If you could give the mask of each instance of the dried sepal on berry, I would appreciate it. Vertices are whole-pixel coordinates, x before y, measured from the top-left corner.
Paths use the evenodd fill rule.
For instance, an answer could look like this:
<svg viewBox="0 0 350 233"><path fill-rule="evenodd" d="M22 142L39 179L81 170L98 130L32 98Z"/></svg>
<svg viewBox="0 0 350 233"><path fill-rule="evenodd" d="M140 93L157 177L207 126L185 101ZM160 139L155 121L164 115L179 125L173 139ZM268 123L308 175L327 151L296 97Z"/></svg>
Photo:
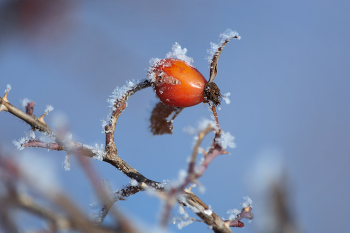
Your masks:
<svg viewBox="0 0 350 233"><path fill-rule="evenodd" d="M151 114L150 121L150 129L152 134L155 135L172 134L173 130L173 124L172 124L174 120L177 116L183 109L183 108L169 106L162 103L163 102L158 102L153 109Z"/></svg>

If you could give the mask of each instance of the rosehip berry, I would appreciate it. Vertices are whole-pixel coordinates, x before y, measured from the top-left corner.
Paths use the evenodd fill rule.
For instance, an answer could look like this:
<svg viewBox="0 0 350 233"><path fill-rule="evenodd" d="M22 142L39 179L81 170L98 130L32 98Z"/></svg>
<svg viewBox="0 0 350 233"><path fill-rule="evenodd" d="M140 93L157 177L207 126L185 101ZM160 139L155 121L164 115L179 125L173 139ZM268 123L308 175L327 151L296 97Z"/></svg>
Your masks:
<svg viewBox="0 0 350 233"><path fill-rule="evenodd" d="M205 89L207 81L201 73L196 69L185 62L178 59L169 58L167 59L163 59L155 65L153 70L154 74L154 88L159 99L165 104L169 106L178 107L188 107L196 105L207 100L204 96Z"/></svg>

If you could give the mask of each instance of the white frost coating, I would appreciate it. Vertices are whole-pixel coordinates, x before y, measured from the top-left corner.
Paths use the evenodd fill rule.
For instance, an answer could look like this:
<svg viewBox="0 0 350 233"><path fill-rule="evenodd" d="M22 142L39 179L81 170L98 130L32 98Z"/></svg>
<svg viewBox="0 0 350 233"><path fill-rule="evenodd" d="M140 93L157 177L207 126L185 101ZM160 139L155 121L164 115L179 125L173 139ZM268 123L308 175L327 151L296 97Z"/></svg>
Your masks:
<svg viewBox="0 0 350 233"><path fill-rule="evenodd" d="M130 182L129 182L131 186L137 186L140 184L134 179L130 179Z"/></svg>
<svg viewBox="0 0 350 233"><path fill-rule="evenodd" d="M200 210L196 207L192 206L187 202L186 198L182 195L181 194L178 198L179 202L182 202L183 203L195 213L203 212Z"/></svg>
<svg viewBox="0 0 350 233"><path fill-rule="evenodd" d="M46 115L50 112L54 110L54 107L51 105L46 105L46 107L45 111Z"/></svg>
<svg viewBox="0 0 350 233"><path fill-rule="evenodd" d="M230 104L231 102L229 98L229 96L232 94L229 92L225 94L224 94L222 98L223 98L223 100L227 103L225 104Z"/></svg>
<svg viewBox="0 0 350 233"><path fill-rule="evenodd" d="M4 93L6 93L10 91L11 89L11 85L9 84L7 84L7 87Z"/></svg>
<svg viewBox="0 0 350 233"><path fill-rule="evenodd" d="M154 68L158 66L159 65L160 65L164 64L164 60L162 60L158 58L151 58L149 61L150 66L149 67L147 70L147 80L151 81L149 82L153 82L155 81L155 77Z"/></svg>
<svg viewBox="0 0 350 233"><path fill-rule="evenodd" d="M21 137L23 138L21 138L17 141L14 139L12 142L16 147L17 150L22 150L24 149L23 144L27 142L25 138Z"/></svg>
<svg viewBox="0 0 350 233"><path fill-rule="evenodd" d="M194 219L189 219L186 221L182 221L177 224L177 228L180 230L184 227L194 222Z"/></svg>
<svg viewBox="0 0 350 233"><path fill-rule="evenodd" d="M176 224L178 229L180 230L184 227L194 222L196 220L192 218L191 218L186 211L183 205L181 204L179 204L178 207L178 212L180 216L176 216L172 218L173 225L174 224Z"/></svg>
<svg viewBox="0 0 350 233"><path fill-rule="evenodd" d="M226 133L222 131L220 138L216 140L217 142L224 150L228 148L226 147L235 148L236 146L236 144L234 142L234 138L235 140L234 136L233 136L228 132Z"/></svg>
<svg viewBox="0 0 350 233"><path fill-rule="evenodd" d="M218 44L211 42L210 41L211 48L207 50L208 55L207 58L206 58L209 63L209 65L211 64L212 60L213 57L217 50L220 46ZM209 68L211 68L210 66Z"/></svg>
<svg viewBox="0 0 350 233"><path fill-rule="evenodd" d="M21 99L20 104L20 106L24 109L25 109L27 105L31 102L32 102L34 101L27 99L29 98L23 98L25 99Z"/></svg>
<svg viewBox="0 0 350 233"><path fill-rule="evenodd" d="M100 146L99 146L96 142L95 147L89 145L85 145L84 143L83 147L88 149L92 150L92 152L96 155L92 157L94 158L94 159L102 161L104 157L106 154L105 150L104 152L104 147L102 143Z"/></svg>
<svg viewBox="0 0 350 233"><path fill-rule="evenodd" d="M69 171L70 169L70 163L69 158L70 160L70 155L68 154L66 154L65 159L63 163L63 166L66 171Z"/></svg>
<svg viewBox="0 0 350 233"><path fill-rule="evenodd" d="M194 59L186 55L187 51L186 47L182 49L182 48L176 41L172 48L172 51L167 53L165 57L165 59L167 59L172 58L181 60L185 62L190 66L194 67L193 62L194 64ZM167 66L164 59L155 58L151 58L149 62L150 65L148 69L147 70L147 79L152 82L156 79L155 78L154 68L161 65L166 66Z"/></svg>
<svg viewBox="0 0 350 233"><path fill-rule="evenodd" d="M209 125L215 129L216 130L218 130L218 127L217 127L215 122L207 119L203 119L197 124L197 128L195 128L191 126L189 126L183 129L184 132L188 134L197 134L206 129L208 126Z"/></svg>
<svg viewBox="0 0 350 233"><path fill-rule="evenodd" d="M204 210L203 212L208 215L212 215L213 212L210 208L210 206L208 210Z"/></svg>
<svg viewBox="0 0 350 233"><path fill-rule="evenodd" d="M240 40L241 38L237 32L230 29L227 29L224 33L222 33L218 36L220 37L219 41L219 44L214 43L212 42L210 43L211 47L211 48L207 50L208 54L207 61L208 59L209 64L211 64L212 60L213 57L217 50L226 40L230 40L235 37L237 37L236 39Z"/></svg>
<svg viewBox="0 0 350 233"><path fill-rule="evenodd" d="M176 42L175 43L172 48L172 52L169 52L166 54L166 58L172 58L179 59L186 62L188 65L193 66L194 61L193 58L189 57L185 54L187 53L187 48L183 48L183 50L180 45Z"/></svg>
<svg viewBox="0 0 350 233"><path fill-rule="evenodd" d="M241 210L235 209L237 208L233 208L229 210L228 209L227 214L229 214L229 218L227 218L231 221L235 219L236 219L237 215L241 213Z"/></svg>
<svg viewBox="0 0 350 233"><path fill-rule="evenodd" d="M27 134L28 141L29 140L35 140L35 132L32 130L30 130Z"/></svg>
<svg viewBox="0 0 350 233"><path fill-rule="evenodd" d="M126 85L125 85L121 87L117 86L114 90L112 94L108 100L107 98L107 102L110 104L109 109L110 110L109 115L102 120L102 125L103 129L102 133L106 133L104 128L105 128L106 125L108 125L112 115L113 111L116 110L115 103L118 101L122 100L126 95L126 94L139 84L145 80L143 79L132 79L134 80L130 80L126 81Z"/></svg>
<svg viewBox="0 0 350 233"><path fill-rule="evenodd" d="M46 143L55 143L55 137L54 137L49 134L45 132L41 132L42 136L39 136L39 140Z"/></svg>
<svg viewBox="0 0 350 233"><path fill-rule="evenodd" d="M251 198L248 197L250 196L243 197L244 201L245 200L242 204L242 207L245 208L249 206L249 204L251 208L253 203L253 202Z"/></svg>
<svg viewBox="0 0 350 233"><path fill-rule="evenodd" d="M180 215L184 215L184 217L188 217L189 215L188 214L182 205L177 205L179 206L178 211Z"/></svg>
<svg viewBox="0 0 350 233"><path fill-rule="evenodd" d="M35 132L32 130L30 130L26 135L25 137L21 137L18 141L14 140L12 142L17 148L15 149L19 150L23 150L25 147L23 147L23 144L26 143L31 140L35 140Z"/></svg>
<svg viewBox="0 0 350 233"><path fill-rule="evenodd" d="M176 110L172 112L171 113L166 119L167 122L173 122L173 118L176 114L178 112Z"/></svg>

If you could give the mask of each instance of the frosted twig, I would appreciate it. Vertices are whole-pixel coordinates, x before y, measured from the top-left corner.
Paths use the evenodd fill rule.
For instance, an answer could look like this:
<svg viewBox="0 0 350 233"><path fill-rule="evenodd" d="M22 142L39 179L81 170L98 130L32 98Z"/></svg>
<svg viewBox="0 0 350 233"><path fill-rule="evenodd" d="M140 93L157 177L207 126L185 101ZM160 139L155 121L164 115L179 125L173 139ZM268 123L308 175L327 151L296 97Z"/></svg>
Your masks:
<svg viewBox="0 0 350 233"><path fill-rule="evenodd" d="M230 40L234 38L239 40L241 38L240 37L237 32L233 31L228 29L227 31L219 35L221 39L219 43L222 45L217 45L213 43L211 43L211 50L208 50L210 55L209 58L212 57L210 67L210 75L209 82L213 82L216 77L217 73L217 67L219 58L222 51L225 46Z"/></svg>
<svg viewBox="0 0 350 233"><path fill-rule="evenodd" d="M121 88L117 87L114 91L112 96L108 101L111 105L111 113L109 117L107 117L108 122L105 120L103 124L106 135L106 149L107 151L114 146L114 134L117 121L119 117L122 113L126 107L126 100L133 94L138 91L151 86L151 82L145 79L144 80L140 80L126 83L128 84Z"/></svg>

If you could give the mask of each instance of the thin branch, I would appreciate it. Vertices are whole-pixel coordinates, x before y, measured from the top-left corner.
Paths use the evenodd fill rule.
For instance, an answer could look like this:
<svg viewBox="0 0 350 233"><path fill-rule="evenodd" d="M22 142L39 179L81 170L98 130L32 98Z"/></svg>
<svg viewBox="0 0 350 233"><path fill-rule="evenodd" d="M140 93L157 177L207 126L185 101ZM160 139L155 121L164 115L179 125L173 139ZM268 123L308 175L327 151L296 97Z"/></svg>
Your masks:
<svg viewBox="0 0 350 233"><path fill-rule="evenodd" d="M135 188L131 194L137 193L138 191L142 191L149 188L154 189L161 193L164 193L164 189L161 183L150 180L144 176L128 164L117 155L117 150L114 144L114 132L117 120L125 108L125 102L135 91L140 90L151 85L148 81L144 81L142 84L127 93L127 95L116 103L116 108L113 112L110 123L106 129L106 148L107 154L103 159L103 161L109 163L121 171L130 178L135 179L139 184ZM9 103L0 98L0 106L2 105L6 107L10 113L23 120L31 126L32 128L48 134L55 137L57 144L63 147L61 148L69 153L81 154L88 157L92 157L95 155L92 150L84 147L79 143L76 143L71 141L65 142L63 137L58 135L46 124L41 122L38 118L33 115L32 116L27 114L13 106ZM207 210L208 208L200 199L193 194L190 195L185 192L177 198L178 202L182 203L191 209L196 209ZM214 212L211 216L217 216L214 220L203 212L195 213L207 224L213 227L214 232L231 232L229 228L224 227L224 221L220 219ZM68 201L56 200L57 202L61 204L64 209L69 208ZM188 177L187 184L192 182L192 178ZM77 210L67 209L73 214ZM215 147L218 147L214 140ZM210 221L206 219L211 219Z"/></svg>

